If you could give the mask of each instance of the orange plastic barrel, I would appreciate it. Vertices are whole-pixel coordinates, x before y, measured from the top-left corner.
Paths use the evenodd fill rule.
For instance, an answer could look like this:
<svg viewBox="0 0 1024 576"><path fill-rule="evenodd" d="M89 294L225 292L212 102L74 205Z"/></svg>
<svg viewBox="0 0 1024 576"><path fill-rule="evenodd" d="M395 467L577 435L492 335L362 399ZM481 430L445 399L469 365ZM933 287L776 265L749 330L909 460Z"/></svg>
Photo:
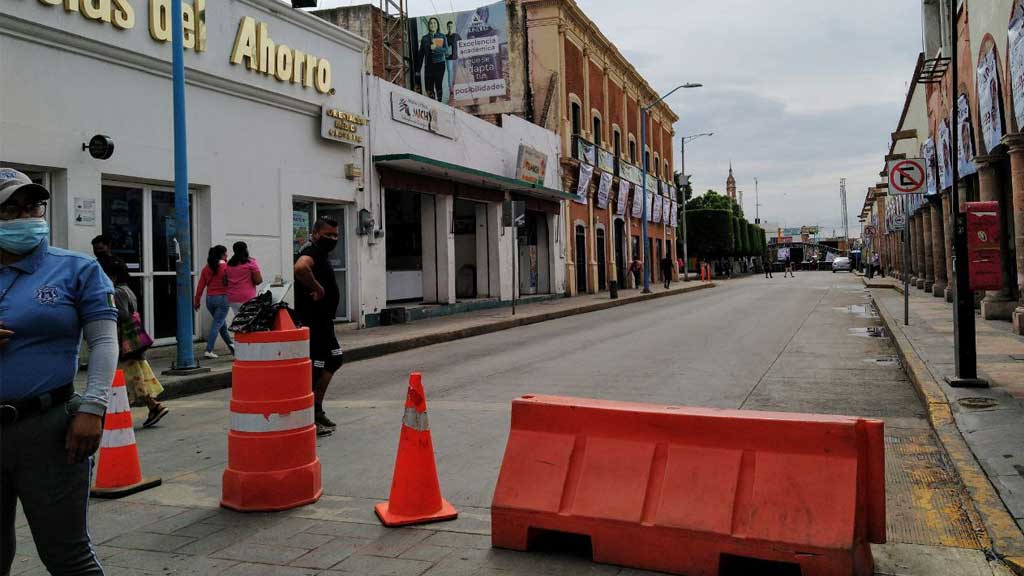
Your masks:
<svg viewBox="0 0 1024 576"><path fill-rule="evenodd" d="M230 405L230 428L228 438L228 465L223 474L221 506L240 511L280 511L315 502L322 495L321 466L317 458L308 328L295 328L286 311L281 310L273 331L236 334L236 358L232 371L232 397Z"/></svg>

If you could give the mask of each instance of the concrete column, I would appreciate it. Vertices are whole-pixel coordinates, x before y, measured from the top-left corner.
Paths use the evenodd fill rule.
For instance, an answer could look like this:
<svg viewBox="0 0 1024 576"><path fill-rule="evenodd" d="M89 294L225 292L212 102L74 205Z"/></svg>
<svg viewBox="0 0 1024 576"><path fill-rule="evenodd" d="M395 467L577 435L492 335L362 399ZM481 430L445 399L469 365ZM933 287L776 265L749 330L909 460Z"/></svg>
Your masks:
<svg viewBox="0 0 1024 576"><path fill-rule="evenodd" d="M945 232L943 223L942 204L938 198L933 197L928 200L931 220L934 281L932 292L934 297L942 297L948 284L948 276L946 264L945 245Z"/></svg>
<svg viewBox="0 0 1024 576"><path fill-rule="evenodd" d="M437 302L443 304L453 304L457 302L455 287L456 272L455 267L455 248L453 227L454 213L454 196L448 195L436 195L434 212L435 220L435 248L437 283ZM424 244L430 240L425 237Z"/></svg>
<svg viewBox="0 0 1024 576"><path fill-rule="evenodd" d="M1014 334L1024 335L1024 135L1015 134L1004 138L1004 142L1008 144L1011 164L1012 200L1014 230L1015 234L1014 242L1016 257L1017 283L1020 296L1012 316Z"/></svg>
<svg viewBox="0 0 1024 576"><path fill-rule="evenodd" d="M1010 273L1012 269L1012 264L1010 260L1008 231L1005 217L1000 227L1002 262L1002 289L993 291L987 291L981 302L982 317L989 320L1012 320L1013 313L1017 303L1013 300L1010 290ZM994 201L999 203L1004 215L1007 204L1003 191L1003 182L995 164L1005 157L1001 155L976 156L976 162L978 166L980 197L980 201Z"/></svg>
<svg viewBox="0 0 1024 576"><path fill-rule="evenodd" d="M917 233L916 238L916 254L917 280L915 285L920 289L924 289L926 282L926 275L927 275L925 263L925 234L923 218L920 212L916 212L914 216L917 223L916 228Z"/></svg>
<svg viewBox="0 0 1024 576"><path fill-rule="evenodd" d="M924 256L925 280L923 289L927 292L931 292L935 283L933 252L933 244L931 220L930 209L926 203L920 212L922 221L923 238L924 248L923 252Z"/></svg>
<svg viewBox="0 0 1024 576"><path fill-rule="evenodd" d="M953 254L953 230L954 226L951 213L952 203L952 189L941 194L943 227L944 233L946 264L948 280L944 295L946 301L951 303L953 300L953 287L956 280L955 279L952 262Z"/></svg>
<svg viewBox="0 0 1024 576"><path fill-rule="evenodd" d="M909 254L910 258L908 262L909 284L916 285L918 277L917 255L918 251L917 243L918 221L912 214L907 214L907 225L909 228Z"/></svg>

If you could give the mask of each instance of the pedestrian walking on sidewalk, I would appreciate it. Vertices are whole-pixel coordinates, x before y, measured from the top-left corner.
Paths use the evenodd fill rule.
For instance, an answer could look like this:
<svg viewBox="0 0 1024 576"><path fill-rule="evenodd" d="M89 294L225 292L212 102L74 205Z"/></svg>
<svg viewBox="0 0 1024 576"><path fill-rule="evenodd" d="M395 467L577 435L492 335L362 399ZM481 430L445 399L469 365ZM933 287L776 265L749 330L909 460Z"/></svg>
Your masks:
<svg viewBox="0 0 1024 576"><path fill-rule="evenodd" d="M229 304L234 313L237 314L242 305L256 296L258 287L264 281L257 261L249 255L247 244L239 240L232 245L233 255L227 263L227 295Z"/></svg>
<svg viewBox="0 0 1024 576"><path fill-rule="evenodd" d="M155 399L164 391L145 356L147 351L154 341L145 331L138 309L137 297L128 285L129 273L126 265L121 261L108 260L104 270L115 286L114 301L118 314L118 328L117 332L120 353L118 367L124 374L129 403L143 402L150 410L143 424L144 428L152 427L160 421L170 410Z"/></svg>
<svg viewBox="0 0 1024 576"><path fill-rule="evenodd" d="M872 257L872 267L875 272L879 273L881 277L885 277L884 271L880 264L880 257L878 253L875 253Z"/></svg>
<svg viewBox="0 0 1024 576"><path fill-rule="evenodd" d="M660 264L661 266L661 271L663 279L663 284L665 289L669 289L672 281L673 265L672 258L666 254L662 259Z"/></svg>
<svg viewBox="0 0 1024 576"><path fill-rule="evenodd" d="M342 351L335 332L334 320L340 300L340 292L329 256L338 243L339 223L331 217L321 216L314 224L311 241L301 252L294 266L296 310L300 322L310 330L310 355L312 362L312 387L315 399L315 419L317 436L330 435L337 426L329 419L324 410L324 401L327 389L335 373L342 365Z"/></svg>
<svg viewBox="0 0 1024 576"><path fill-rule="evenodd" d="M0 383L0 519L0 575L10 573L16 550L16 505L19 500L41 560L51 574L104 575L86 529L92 456L100 445L105 414L117 362L117 312L113 300L114 287L93 257L48 246L49 226L45 219L49 191L19 171L0 167ZM78 367L78 348L83 335L90 348L87 384L82 395L76 394L72 383Z"/></svg>
<svg viewBox="0 0 1024 576"><path fill-rule="evenodd" d="M639 258L635 257L630 265L630 271L634 278L634 287L639 288L642 284L642 280L641 276L643 271L643 267L642 263Z"/></svg>
<svg viewBox="0 0 1024 576"><path fill-rule="evenodd" d="M789 277L795 277L793 269L793 264L791 256L787 255L785 260L784 279L788 273Z"/></svg>
<svg viewBox="0 0 1024 576"><path fill-rule="evenodd" d="M765 274L765 278L769 279L773 279L772 262L768 253L766 253L763 259L763 265Z"/></svg>
<svg viewBox="0 0 1024 576"><path fill-rule="evenodd" d="M206 350L204 354L206 358L214 359L218 357L214 350L217 337L221 336L233 356L235 352L234 344L227 326L227 318L229 310L227 264L227 247L220 245L215 245L209 250L207 264L202 270L193 303L195 310L199 310L203 293L206 292L206 306L213 319L207 338Z"/></svg>

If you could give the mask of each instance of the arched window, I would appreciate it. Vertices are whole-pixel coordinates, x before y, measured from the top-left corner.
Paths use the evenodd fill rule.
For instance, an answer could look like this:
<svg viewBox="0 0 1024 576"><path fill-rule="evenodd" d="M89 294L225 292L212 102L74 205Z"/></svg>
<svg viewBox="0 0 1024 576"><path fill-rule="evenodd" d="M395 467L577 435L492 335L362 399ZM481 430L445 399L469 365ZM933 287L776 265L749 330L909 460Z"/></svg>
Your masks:
<svg viewBox="0 0 1024 576"><path fill-rule="evenodd" d="M600 116L594 111L592 119L592 124L593 130L592 137L593 141L597 146L601 146L602 142L602 121Z"/></svg>
<svg viewBox="0 0 1024 576"><path fill-rule="evenodd" d="M628 144L629 158L629 162L635 166L637 162L637 144L635 138L630 134Z"/></svg>
<svg viewBox="0 0 1024 576"><path fill-rule="evenodd" d="M575 101L571 101L571 127L573 135L579 135L581 131L581 107L579 103Z"/></svg>
<svg viewBox="0 0 1024 576"><path fill-rule="evenodd" d="M613 126L612 131L613 145L613 149L615 160L618 161L621 157L621 132L619 126Z"/></svg>

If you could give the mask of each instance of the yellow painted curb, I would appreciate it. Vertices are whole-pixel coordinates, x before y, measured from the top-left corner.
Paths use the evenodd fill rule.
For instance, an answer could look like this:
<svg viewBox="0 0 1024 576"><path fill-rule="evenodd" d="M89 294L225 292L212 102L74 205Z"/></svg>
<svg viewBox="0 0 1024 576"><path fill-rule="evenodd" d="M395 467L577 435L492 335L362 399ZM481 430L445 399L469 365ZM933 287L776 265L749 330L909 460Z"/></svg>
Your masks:
<svg viewBox="0 0 1024 576"><path fill-rule="evenodd" d="M957 427L945 394L904 333L899 322L894 319L884 307L875 303L877 311L893 338L898 354L909 377L927 410L929 421L950 458L976 509L967 511L983 546L992 548L1018 574L1024 575L1024 535L1007 509Z"/></svg>

